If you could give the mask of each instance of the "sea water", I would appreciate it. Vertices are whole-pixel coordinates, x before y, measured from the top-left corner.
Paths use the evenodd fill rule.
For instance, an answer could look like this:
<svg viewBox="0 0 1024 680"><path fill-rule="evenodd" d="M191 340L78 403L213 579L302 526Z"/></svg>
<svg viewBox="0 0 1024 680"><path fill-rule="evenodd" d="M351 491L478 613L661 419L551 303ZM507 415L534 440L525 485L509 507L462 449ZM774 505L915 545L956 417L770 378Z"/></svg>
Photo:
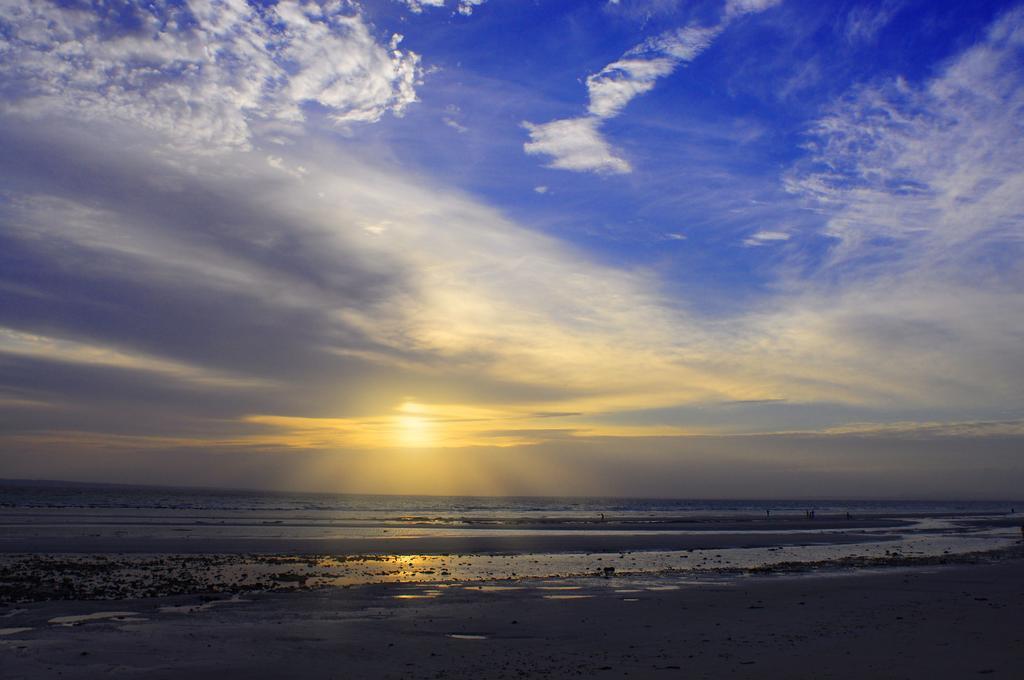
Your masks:
<svg viewBox="0 0 1024 680"><path fill-rule="evenodd" d="M800 515L811 509L820 515L850 513L858 515L897 514L1000 513L1019 506L1024 512L1024 501L930 500L745 499L732 500L596 497L366 495L239 490L0 480L0 508L11 509L139 510L207 512L239 512L286 517L350 520L398 520L419 519L438 520L548 518L587 518L601 515L690 517L695 518L761 515L768 511L775 515Z"/></svg>

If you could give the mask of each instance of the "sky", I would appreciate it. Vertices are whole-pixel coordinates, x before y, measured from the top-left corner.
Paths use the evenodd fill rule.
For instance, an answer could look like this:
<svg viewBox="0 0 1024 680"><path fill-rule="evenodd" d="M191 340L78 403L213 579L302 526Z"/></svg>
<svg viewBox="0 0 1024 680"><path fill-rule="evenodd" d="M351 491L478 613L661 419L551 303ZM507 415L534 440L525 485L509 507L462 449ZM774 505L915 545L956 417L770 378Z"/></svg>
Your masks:
<svg viewBox="0 0 1024 680"><path fill-rule="evenodd" d="M244 487L362 493L558 494L689 497L1013 498L1024 485L1024 6L1018 2L731 0L383 0L315 2L0 0L0 477Z"/></svg>

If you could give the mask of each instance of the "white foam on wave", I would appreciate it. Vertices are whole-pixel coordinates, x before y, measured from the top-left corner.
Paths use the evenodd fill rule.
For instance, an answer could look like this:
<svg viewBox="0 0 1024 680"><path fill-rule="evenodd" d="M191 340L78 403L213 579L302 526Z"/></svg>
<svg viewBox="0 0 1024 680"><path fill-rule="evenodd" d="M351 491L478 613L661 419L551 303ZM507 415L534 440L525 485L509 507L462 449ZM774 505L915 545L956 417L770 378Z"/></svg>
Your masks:
<svg viewBox="0 0 1024 680"><path fill-rule="evenodd" d="M0 628L0 636L5 636L12 635L32 630L32 627L10 627L8 628Z"/></svg>
<svg viewBox="0 0 1024 680"><path fill-rule="evenodd" d="M68 626L72 626L91 621L104 620L110 619L122 621L130 617L136 616L138 612L112 611L108 611L81 615L74 615L54 617L48 620L48 623L55 625Z"/></svg>
<svg viewBox="0 0 1024 680"><path fill-rule="evenodd" d="M239 595L235 595L228 599L211 600L202 604L192 605L168 605L159 607L158 612L164 614L189 614L208 610L220 605L238 603L249 602L249 600L241 598Z"/></svg>
<svg viewBox="0 0 1024 680"><path fill-rule="evenodd" d="M561 600L580 599L584 599L591 598L591 595L577 594L566 594L564 595L544 595L543 599Z"/></svg>

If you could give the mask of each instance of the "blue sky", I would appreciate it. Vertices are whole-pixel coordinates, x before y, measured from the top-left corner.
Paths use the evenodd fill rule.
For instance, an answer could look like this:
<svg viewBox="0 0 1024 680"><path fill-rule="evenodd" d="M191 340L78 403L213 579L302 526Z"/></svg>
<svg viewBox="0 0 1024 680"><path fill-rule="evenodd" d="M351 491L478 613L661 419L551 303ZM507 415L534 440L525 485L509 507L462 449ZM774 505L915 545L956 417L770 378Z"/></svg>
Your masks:
<svg viewBox="0 0 1024 680"><path fill-rule="evenodd" d="M767 0L556 2L436 0L103 3L0 1L0 441L0 476L190 482L356 491L701 495L885 495L1005 495L1024 481L1024 465L1009 453L1024 440L1024 162L1024 6L1014 2L810 2Z"/></svg>
<svg viewBox="0 0 1024 680"><path fill-rule="evenodd" d="M811 268L827 253L829 243L820 239L823 220L805 201L785 190L784 173L805 158L815 122L827 107L856 86L901 78L910 86L924 87L957 52L980 38L1000 11L998 3L857 3L824 7L819 3L780 3L737 19L694 60L680 65L602 126L604 136L631 168L629 174L551 169L551 157L523 154L524 123L578 117L587 107L586 79L648 39L688 25L715 25L726 11L723 2L667 3L498 3L467 18L440 9L402 17L401 8L385 5L381 16L397 16L410 48L434 56L418 104L401 118L384 119L365 136L386 147L396 163L435 175L490 202L515 219L587 249L595 257L622 266L658 266L668 287L699 283L714 295L711 305L688 299L710 315L733 309L737 299L763 294L771 286L777 254L742 246L760 232L775 232L797 240Z"/></svg>

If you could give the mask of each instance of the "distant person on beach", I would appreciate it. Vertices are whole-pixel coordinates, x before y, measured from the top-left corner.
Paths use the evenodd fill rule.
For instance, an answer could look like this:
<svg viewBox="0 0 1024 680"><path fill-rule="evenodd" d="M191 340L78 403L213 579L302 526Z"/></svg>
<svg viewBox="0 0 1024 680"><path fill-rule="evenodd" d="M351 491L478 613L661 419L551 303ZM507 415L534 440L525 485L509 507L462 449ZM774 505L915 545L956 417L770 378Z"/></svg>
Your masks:
<svg viewBox="0 0 1024 680"><path fill-rule="evenodd" d="M765 510L766 514L766 518L769 519L770 519L770 509L767 509Z"/></svg>
<svg viewBox="0 0 1024 680"><path fill-rule="evenodd" d="M598 514L600 514L600 521L604 522L605 520L605 515L603 512Z"/></svg>

